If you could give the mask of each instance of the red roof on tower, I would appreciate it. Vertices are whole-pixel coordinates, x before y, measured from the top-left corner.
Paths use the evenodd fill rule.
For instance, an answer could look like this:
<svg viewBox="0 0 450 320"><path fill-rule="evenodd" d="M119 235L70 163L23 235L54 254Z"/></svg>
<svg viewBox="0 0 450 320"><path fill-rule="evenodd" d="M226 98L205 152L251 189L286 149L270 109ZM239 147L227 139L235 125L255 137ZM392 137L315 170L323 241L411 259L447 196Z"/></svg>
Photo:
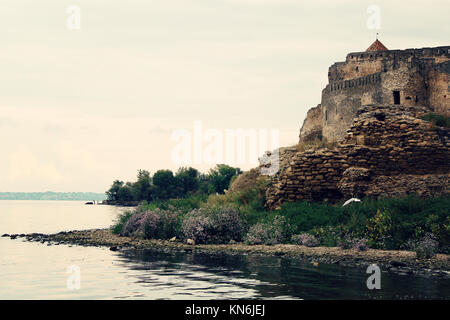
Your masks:
<svg viewBox="0 0 450 320"><path fill-rule="evenodd" d="M368 49L367 47L366 53L368 51L386 51L388 50L378 39L370 45Z"/></svg>

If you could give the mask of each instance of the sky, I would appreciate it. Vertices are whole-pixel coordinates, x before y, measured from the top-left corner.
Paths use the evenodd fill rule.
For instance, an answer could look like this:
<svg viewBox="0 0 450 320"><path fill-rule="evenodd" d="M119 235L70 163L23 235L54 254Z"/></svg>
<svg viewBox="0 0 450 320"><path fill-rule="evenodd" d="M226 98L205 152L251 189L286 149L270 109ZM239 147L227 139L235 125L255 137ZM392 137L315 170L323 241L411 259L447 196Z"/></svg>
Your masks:
<svg viewBox="0 0 450 320"><path fill-rule="evenodd" d="M450 2L446 0L413 1L257 0L57 0L1 0L0 8L0 191L81 191L104 192L114 179L134 181L138 169L146 169L153 173L160 169L176 170L181 165L191 165L205 172L214 165L204 157L180 164L173 155L182 142L185 149L188 141L194 155L196 143L204 150L219 138L226 142L226 130L253 130L258 133L258 141L264 140L263 130L277 133L277 145L286 146L295 144L307 110L320 103L321 91L326 86L328 67L335 62L344 61L347 53L363 51L374 41L377 31L381 41L390 49L400 49L449 45L450 23ZM228 163L246 170L258 164L250 159ZM196 137L195 130L200 122L203 131ZM379 15L367 9L374 5L379 9ZM177 132L185 135L182 141L174 139ZM73 7L79 8L79 15L74 14Z"/></svg>

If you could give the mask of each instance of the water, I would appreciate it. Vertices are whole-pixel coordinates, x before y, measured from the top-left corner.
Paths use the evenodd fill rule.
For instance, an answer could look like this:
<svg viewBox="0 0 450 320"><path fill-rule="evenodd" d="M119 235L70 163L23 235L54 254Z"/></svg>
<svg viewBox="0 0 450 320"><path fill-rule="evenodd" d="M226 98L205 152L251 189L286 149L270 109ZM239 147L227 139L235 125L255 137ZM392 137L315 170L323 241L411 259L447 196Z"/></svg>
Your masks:
<svg viewBox="0 0 450 320"><path fill-rule="evenodd" d="M131 250L123 252L113 252L106 248L61 245L57 246L6 238L0 238L0 299L242 299L409 299L450 298L450 280L440 280L398 275L383 271L381 278L382 290L370 291L366 286L367 273L361 268L346 268L334 265L320 264L316 267L310 264L287 258L244 255L232 256L220 254L164 253L147 250ZM48 233L71 230L108 227L122 209L108 206L86 206L81 202L49 201L0 201L0 233L26 233L35 232ZM80 289L69 289L72 274L66 272L71 265L80 269Z"/></svg>

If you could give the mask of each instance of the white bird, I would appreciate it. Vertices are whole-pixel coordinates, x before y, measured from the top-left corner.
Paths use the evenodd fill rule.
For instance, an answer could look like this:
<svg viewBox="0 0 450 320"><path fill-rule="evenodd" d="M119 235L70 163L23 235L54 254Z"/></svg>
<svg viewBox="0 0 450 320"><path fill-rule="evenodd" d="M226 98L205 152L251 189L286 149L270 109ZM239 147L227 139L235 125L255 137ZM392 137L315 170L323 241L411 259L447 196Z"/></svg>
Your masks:
<svg viewBox="0 0 450 320"><path fill-rule="evenodd" d="M361 202L361 200L356 198L352 198L348 200L341 206L343 207L351 203L352 202Z"/></svg>

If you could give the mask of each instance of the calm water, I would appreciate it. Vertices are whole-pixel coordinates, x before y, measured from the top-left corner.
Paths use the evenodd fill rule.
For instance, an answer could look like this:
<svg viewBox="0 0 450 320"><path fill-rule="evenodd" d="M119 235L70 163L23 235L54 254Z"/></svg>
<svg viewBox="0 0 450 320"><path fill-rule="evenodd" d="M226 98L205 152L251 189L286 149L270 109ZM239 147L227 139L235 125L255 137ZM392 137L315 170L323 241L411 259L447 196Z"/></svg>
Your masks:
<svg viewBox="0 0 450 320"><path fill-rule="evenodd" d="M278 299L366 299L383 298L394 299L423 298L441 298L450 299L450 280L435 280L409 276L402 276L383 272L381 280L382 289L374 292L367 289L365 269L342 267L322 264L317 267L291 259L250 256L237 256L185 253L168 254L146 250L115 252L102 248L61 245L57 246L0 238L0 299L228 299L259 299L263 298ZM107 206L86 206L81 202L47 201L0 201L0 233L24 233L37 232L48 233L66 230L108 227L121 209ZM80 289L68 290L67 281L71 275L66 271L71 265L80 269Z"/></svg>

